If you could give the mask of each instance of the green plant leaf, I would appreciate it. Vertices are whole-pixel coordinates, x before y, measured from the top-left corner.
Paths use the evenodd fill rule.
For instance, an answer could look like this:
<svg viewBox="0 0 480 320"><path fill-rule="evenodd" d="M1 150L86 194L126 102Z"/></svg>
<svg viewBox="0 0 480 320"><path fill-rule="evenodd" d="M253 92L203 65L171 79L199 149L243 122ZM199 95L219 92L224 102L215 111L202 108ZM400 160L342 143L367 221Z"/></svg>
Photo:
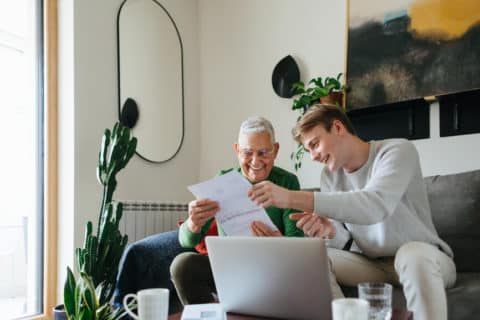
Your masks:
<svg viewBox="0 0 480 320"><path fill-rule="evenodd" d="M104 319L108 319L109 314L110 310L110 306L109 304L105 304L101 306L96 310L96 319L102 320Z"/></svg>
<svg viewBox="0 0 480 320"><path fill-rule="evenodd" d="M317 87L323 87L323 82L321 77L319 77L317 78L311 79L309 82L309 84L313 84Z"/></svg>
<svg viewBox="0 0 480 320"><path fill-rule="evenodd" d="M292 84L292 88L295 90L294 92L296 95L305 93L305 84L302 82L297 82Z"/></svg>
<svg viewBox="0 0 480 320"><path fill-rule="evenodd" d="M91 277L87 274L83 272L80 273L80 278L79 282L81 286L81 293L82 299L84 303L84 306L91 311L90 314L94 315L98 305L96 293L93 281Z"/></svg>
<svg viewBox="0 0 480 320"><path fill-rule="evenodd" d="M82 308L80 312L78 318L80 320L97 320L94 318L94 314L91 312L92 311L86 308Z"/></svg>
<svg viewBox="0 0 480 320"><path fill-rule="evenodd" d="M67 278L65 282L64 289L64 304L66 313L69 318L73 318L75 313L75 296L74 298L75 292L76 282L73 274L70 268L68 266L67 268Z"/></svg>
<svg viewBox="0 0 480 320"><path fill-rule="evenodd" d="M324 88L316 88L315 92L317 97L318 97L318 99L321 97L327 96L329 92L328 89Z"/></svg>

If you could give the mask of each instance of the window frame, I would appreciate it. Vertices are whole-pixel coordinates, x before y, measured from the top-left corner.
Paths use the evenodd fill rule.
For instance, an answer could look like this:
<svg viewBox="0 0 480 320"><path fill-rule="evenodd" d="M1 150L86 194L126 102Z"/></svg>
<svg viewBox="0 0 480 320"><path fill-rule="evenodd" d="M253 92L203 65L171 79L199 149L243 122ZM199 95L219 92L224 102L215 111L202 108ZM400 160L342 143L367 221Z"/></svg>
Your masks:
<svg viewBox="0 0 480 320"><path fill-rule="evenodd" d="M43 313L27 318L32 319L52 319L53 308L57 303L57 282L58 204L58 85L58 5L57 0L40 0L43 23L43 43L41 52L43 61L42 75L43 79L43 89L39 96L43 96L44 112L44 123L43 127L44 143L44 191L43 212L44 216L43 249Z"/></svg>

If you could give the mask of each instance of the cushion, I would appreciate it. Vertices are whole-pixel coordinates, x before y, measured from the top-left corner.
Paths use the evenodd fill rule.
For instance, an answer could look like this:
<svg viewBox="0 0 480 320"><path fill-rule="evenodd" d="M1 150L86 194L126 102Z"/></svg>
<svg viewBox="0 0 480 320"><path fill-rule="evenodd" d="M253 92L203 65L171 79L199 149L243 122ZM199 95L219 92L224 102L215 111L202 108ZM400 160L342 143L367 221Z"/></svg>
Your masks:
<svg viewBox="0 0 480 320"><path fill-rule="evenodd" d="M477 319L479 314L480 314L480 306L479 302L480 294L480 273L462 273L457 275L457 280L455 285L453 288L447 289L448 311L448 319L465 320Z"/></svg>
<svg viewBox="0 0 480 320"><path fill-rule="evenodd" d="M454 252L454 258L457 268L457 272L471 272L480 271L480 170L461 173L438 176L434 176L425 178L432 215L433 221L440 236L444 240L449 244Z"/></svg>

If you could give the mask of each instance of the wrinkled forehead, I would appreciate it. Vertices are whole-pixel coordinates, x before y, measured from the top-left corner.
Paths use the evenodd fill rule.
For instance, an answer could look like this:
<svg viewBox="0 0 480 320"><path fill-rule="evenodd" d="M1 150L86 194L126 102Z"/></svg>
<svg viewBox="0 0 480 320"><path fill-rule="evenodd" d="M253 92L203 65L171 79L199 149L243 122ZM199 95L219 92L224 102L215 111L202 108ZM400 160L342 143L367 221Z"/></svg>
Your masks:
<svg viewBox="0 0 480 320"><path fill-rule="evenodd" d="M239 134L238 141L240 148L257 149L255 150L262 149L269 149L273 148L274 144L270 135L268 132L256 132L258 133Z"/></svg>

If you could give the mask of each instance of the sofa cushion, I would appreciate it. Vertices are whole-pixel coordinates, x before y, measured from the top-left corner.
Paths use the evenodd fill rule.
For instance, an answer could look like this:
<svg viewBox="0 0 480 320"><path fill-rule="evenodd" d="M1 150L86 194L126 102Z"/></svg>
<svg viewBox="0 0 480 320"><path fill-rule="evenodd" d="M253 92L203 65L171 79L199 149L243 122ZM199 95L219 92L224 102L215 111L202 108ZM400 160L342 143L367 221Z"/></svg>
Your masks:
<svg viewBox="0 0 480 320"><path fill-rule="evenodd" d="M440 236L444 240L450 245L454 253L454 258L457 268L457 272L480 272L480 170L475 171L439 176L434 176L425 178L429 200L431 208L433 221Z"/></svg>
<svg viewBox="0 0 480 320"><path fill-rule="evenodd" d="M478 315L480 314L480 306L479 302L480 292L480 273L461 273L457 275L457 280L455 286L447 290L448 310L449 315L447 319L463 320L478 319Z"/></svg>

